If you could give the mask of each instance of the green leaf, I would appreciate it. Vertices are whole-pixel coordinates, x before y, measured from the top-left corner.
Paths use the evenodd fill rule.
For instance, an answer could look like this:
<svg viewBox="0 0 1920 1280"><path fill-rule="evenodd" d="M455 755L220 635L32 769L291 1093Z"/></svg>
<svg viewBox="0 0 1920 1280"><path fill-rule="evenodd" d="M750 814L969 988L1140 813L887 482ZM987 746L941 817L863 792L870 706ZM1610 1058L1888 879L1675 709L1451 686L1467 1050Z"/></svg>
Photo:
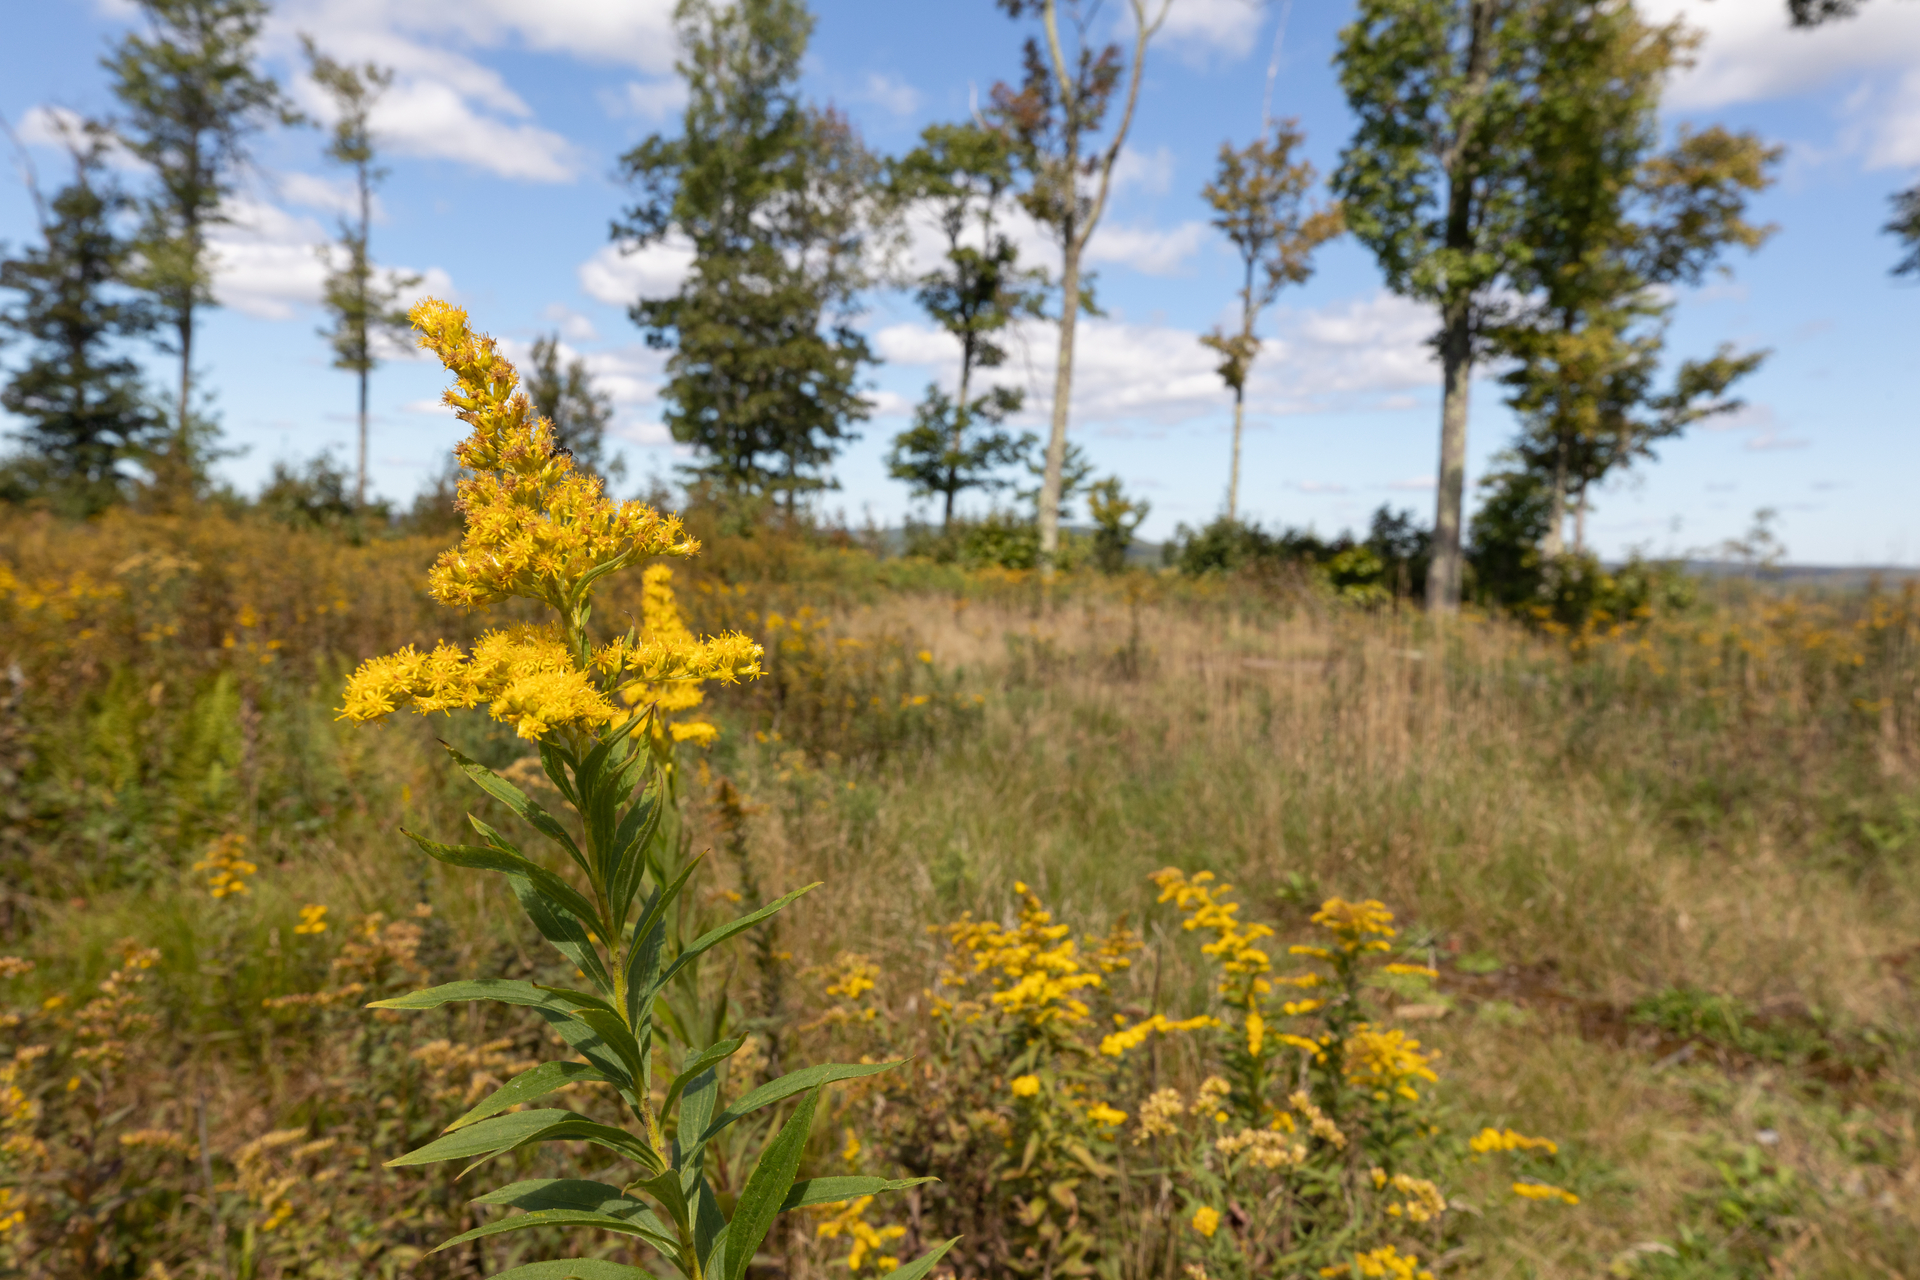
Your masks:
<svg viewBox="0 0 1920 1280"><path fill-rule="evenodd" d="M678 1118L673 1146L675 1167L683 1170L683 1184L690 1188L700 1166L698 1157L705 1145L704 1130L713 1115L718 1095L718 1079L711 1066L697 1073L685 1089Z"/></svg>
<svg viewBox="0 0 1920 1280"><path fill-rule="evenodd" d="M518 901L539 930L561 953L603 991L611 992L612 982L591 937L595 932L605 937L609 932L591 903L563 879L529 860L487 824L469 814L469 820L490 846L447 846L402 829L404 833L431 856L449 864L501 872L506 875Z"/></svg>
<svg viewBox="0 0 1920 1280"><path fill-rule="evenodd" d="M387 1163L391 1167L403 1167L491 1153L518 1145L530 1135L540 1133L559 1121L580 1118L573 1112L563 1109L538 1109L490 1117L447 1134Z"/></svg>
<svg viewBox="0 0 1920 1280"><path fill-rule="evenodd" d="M788 1073L751 1091L737 1100L709 1124L701 1140L703 1145L731 1124L754 1111L804 1091L840 1081L872 1075L899 1065L904 1059L878 1064L822 1064Z"/></svg>
<svg viewBox="0 0 1920 1280"><path fill-rule="evenodd" d="M931 1177L891 1180L867 1176L839 1176L807 1179L795 1182L780 1207L781 1213L806 1207L850 1200L865 1196L906 1189L939 1180Z"/></svg>
<svg viewBox="0 0 1920 1280"><path fill-rule="evenodd" d="M567 1041L618 1084L631 1087L637 1077L638 1044L610 1006L598 998L584 993L507 979L466 979L370 1003L368 1008L427 1009L458 1001L487 1000L533 1008ZM606 1032L619 1037L610 1044Z"/></svg>
<svg viewBox="0 0 1920 1280"><path fill-rule="evenodd" d="M546 1226L587 1227L644 1238L654 1234L622 1217L570 1209L551 1209L535 1211L487 1223L444 1241L429 1253L435 1253L477 1239L509 1232ZM677 1244L669 1241L670 1251L677 1251Z"/></svg>
<svg viewBox="0 0 1920 1280"><path fill-rule="evenodd" d="M582 869L592 875L591 868L571 837L560 824L539 805L501 776L443 741L442 745L454 758L459 767L486 793L502 803L541 833L562 846Z"/></svg>
<svg viewBox="0 0 1920 1280"><path fill-rule="evenodd" d="M492 1276L489 1280L657 1280L651 1273L640 1268L600 1259L565 1259L539 1262L518 1266Z"/></svg>
<svg viewBox="0 0 1920 1280"><path fill-rule="evenodd" d="M635 1180L628 1188L638 1188L655 1198L666 1211L668 1216L685 1236L693 1233L693 1219L690 1205L678 1170L662 1170L647 1179Z"/></svg>
<svg viewBox="0 0 1920 1280"><path fill-rule="evenodd" d="M922 1280L940 1260L962 1237L955 1236L922 1256L889 1272L878 1280Z"/></svg>
<svg viewBox="0 0 1920 1280"><path fill-rule="evenodd" d="M664 1116L672 1110L675 1101L692 1080L702 1072L731 1056L745 1043L745 1036L718 1043L688 1058L671 1084L659 1109L660 1114Z"/></svg>
<svg viewBox="0 0 1920 1280"><path fill-rule="evenodd" d="M821 1090L814 1088L786 1122L772 1142L766 1146L738 1199L726 1235L724 1270L716 1273L724 1280L740 1280L778 1214L792 1186L805 1149Z"/></svg>
<svg viewBox="0 0 1920 1280"><path fill-rule="evenodd" d="M645 847L658 831L665 806L663 800L664 787L657 778L628 809L613 837L613 854L614 870L608 881L609 908L617 928L621 927L644 878L646 866Z"/></svg>
<svg viewBox="0 0 1920 1280"><path fill-rule="evenodd" d="M628 1197L618 1189L607 1184L583 1179L537 1179L516 1182L474 1199L471 1203L518 1208L532 1212L551 1210L567 1210L605 1215L621 1219L636 1229L632 1233L669 1256L677 1258L681 1246L669 1229L645 1203Z"/></svg>
<svg viewBox="0 0 1920 1280"><path fill-rule="evenodd" d="M567 772L568 768L577 767L577 762L570 752L561 746L543 741L538 744L544 771L555 786L570 804L578 805L575 792Z"/></svg>
<svg viewBox="0 0 1920 1280"><path fill-rule="evenodd" d="M514 1077L470 1110L447 1126L445 1132L452 1132L499 1113L510 1107L538 1099L578 1081L593 1081L616 1083L595 1067L585 1063L556 1061L543 1063Z"/></svg>
<svg viewBox="0 0 1920 1280"><path fill-rule="evenodd" d="M681 968L706 951L750 928L777 913L824 882L815 882L791 892L753 912L710 930L688 945L660 977L651 984L655 989L666 986Z"/></svg>
<svg viewBox="0 0 1920 1280"><path fill-rule="evenodd" d="M659 959L665 936L665 916L704 856L693 858L671 884L653 894L646 910L635 926L627 964L627 994L629 1019L635 1027L652 1021L647 1008L657 976Z"/></svg>
<svg viewBox="0 0 1920 1280"><path fill-rule="evenodd" d="M694 1190L695 1222L695 1251L704 1275L711 1280L723 1271L726 1248L727 1219L720 1211L712 1186L703 1174L696 1174L697 1180Z"/></svg>

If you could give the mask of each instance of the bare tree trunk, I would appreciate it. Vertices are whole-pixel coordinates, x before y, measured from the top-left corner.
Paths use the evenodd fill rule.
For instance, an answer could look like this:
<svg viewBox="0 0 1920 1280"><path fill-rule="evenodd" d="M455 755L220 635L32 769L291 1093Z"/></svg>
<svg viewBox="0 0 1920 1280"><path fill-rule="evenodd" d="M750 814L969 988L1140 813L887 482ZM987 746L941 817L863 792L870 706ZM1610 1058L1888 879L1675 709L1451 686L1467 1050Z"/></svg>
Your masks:
<svg viewBox="0 0 1920 1280"><path fill-rule="evenodd" d="M1588 508L1587 490L1584 484L1580 491L1575 509L1574 540L1574 550L1576 555L1584 555L1586 548L1586 541L1585 537Z"/></svg>
<svg viewBox="0 0 1920 1280"><path fill-rule="evenodd" d="M1043 578L1050 578L1054 571L1059 543L1059 509L1071 390L1075 324L1079 308L1079 247L1070 236L1066 242L1062 280L1062 307L1051 422L1038 516L1041 570Z"/></svg>
<svg viewBox="0 0 1920 1280"><path fill-rule="evenodd" d="M1444 388L1433 549L1426 589L1429 613L1450 614L1458 610L1462 584L1462 521L1464 501L1464 472L1472 359L1469 304L1464 299L1448 309L1442 341Z"/></svg>
<svg viewBox="0 0 1920 1280"><path fill-rule="evenodd" d="M1244 401L1244 387L1235 387L1235 397L1230 478L1227 513L1230 522L1237 522L1238 498L1240 482L1242 434Z"/></svg>
<svg viewBox="0 0 1920 1280"><path fill-rule="evenodd" d="M356 166L360 210L359 257L356 264L359 311L358 323L359 389L358 421L359 443L355 506L359 508L365 507L368 466L368 389L371 361L371 317L369 304L371 292L370 233L370 175L365 161Z"/></svg>
<svg viewBox="0 0 1920 1280"><path fill-rule="evenodd" d="M359 371L358 427L358 463L355 500L356 507L363 508L366 503L366 493L368 473L368 433L369 371L364 365Z"/></svg>
<svg viewBox="0 0 1920 1280"><path fill-rule="evenodd" d="M1567 456L1568 448L1566 438L1561 436L1559 443L1551 484L1548 526L1539 546L1542 556L1549 561L1558 560L1565 552L1564 534L1567 510L1566 493L1568 474Z"/></svg>

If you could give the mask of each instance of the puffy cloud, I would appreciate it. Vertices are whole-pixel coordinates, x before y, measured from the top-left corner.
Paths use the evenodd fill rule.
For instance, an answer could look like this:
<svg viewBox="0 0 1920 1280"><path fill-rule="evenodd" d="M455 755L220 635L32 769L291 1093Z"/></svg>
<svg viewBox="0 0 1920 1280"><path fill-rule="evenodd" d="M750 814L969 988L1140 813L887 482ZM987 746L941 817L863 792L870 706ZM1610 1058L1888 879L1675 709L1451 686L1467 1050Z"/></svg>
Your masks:
<svg viewBox="0 0 1920 1280"><path fill-rule="evenodd" d="M296 215L275 205L243 197L227 203L222 212L227 220L213 229L208 237L213 259L215 297L223 305L260 319L283 320L292 318L298 308L320 303L326 269L318 250L330 241L329 231L313 218ZM427 294L445 295L453 291L450 277L438 267L423 271L391 268L391 275L422 275L422 279L403 301Z"/></svg>
<svg viewBox="0 0 1920 1280"><path fill-rule="evenodd" d="M1108 223L1097 228L1086 250L1086 261L1095 264L1108 263L1122 265L1147 275L1170 276L1181 272L1192 255L1198 251L1209 235L1209 228L1203 221L1191 220L1172 228L1137 227Z"/></svg>
<svg viewBox="0 0 1920 1280"><path fill-rule="evenodd" d="M1230 57L1245 54L1252 46L1261 21L1263 7L1254 0L1176 0L1169 11L1160 37L1188 54L1199 52L1226 54Z"/></svg>
<svg viewBox="0 0 1920 1280"><path fill-rule="evenodd" d="M671 237L631 253L625 253L615 243L604 246L578 268L577 275L582 289L591 297L612 305L627 305L639 298L660 298L672 295L684 280L693 260L693 250L690 243L679 237Z"/></svg>
<svg viewBox="0 0 1920 1280"><path fill-rule="evenodd" d="M608 105L612 115L631 114L651 122L662 122L680 112L687 103L688 93L685 81L677 77L671 79L652 81L633 81L626 84L623 96Z"/></svg>
<svg viewBox="0 0 1920 1280"><path fill-rule="evenodd" d="M1136 186L1151 194L1164 194L1171 188L1175 167L1175 157L1171 148L1163 144L1148 154L1129 146L1123 148L1114 168L1113 186L1116 191Z"/></svg>
<svg viewBox="0 0 1920 1280"><path fill-rule="evenodd" d="M904 117L912 115L920 106L923 97L918 90L898 77L886 73L875 72L867 74L858 97L878 106L895 116Z"/></svg>
<svg viewBox="0 0 1920 1280"><path fill-rule="evenodd" d="M1658 22L1681 18L1706 36L1693 67L1677 74L1667 97L1668 105L1682 109L1714 107L1738 102L1770 100L1813 88L1843 76L1886 67L1909 67L1920 60L1920 9L1908 4L1884 3L1865 5L1858 17L1812 29L1791 28L1783 5L1761 0L1731 4L1707 0L1644 0L1642 7L1649 20Z"/></svg>

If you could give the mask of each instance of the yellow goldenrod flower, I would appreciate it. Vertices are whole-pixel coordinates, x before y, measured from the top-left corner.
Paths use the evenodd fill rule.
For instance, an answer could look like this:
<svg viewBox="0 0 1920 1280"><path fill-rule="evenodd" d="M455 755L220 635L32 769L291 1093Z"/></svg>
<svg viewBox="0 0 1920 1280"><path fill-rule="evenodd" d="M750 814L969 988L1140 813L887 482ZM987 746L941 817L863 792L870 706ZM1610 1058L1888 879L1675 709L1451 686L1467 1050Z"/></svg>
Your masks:
<svg viewBox="0 0 1920 1280"><path fill-rule="evenodd" d="M1087 1111L1088 1118L1101 1125L1116 1126L1125 1122L1128 1116L1127 1112L1116 1109L1104 1103L1098 1103Z"/></svg>
<svg viewBox="0 0 1920 1280"><path fill-rule="evenodd" d="M1173 1135L1178 1129L1173 1122L1185 1112L1187 1106L1177 1089L1163 1088L1154 1092L1142 1103L1133 1139L1134 1144L1138 1145L1155 1137Z"/></svg>
<svg viewBox="0 0 1920 1280"><path fill-rule="evenodd" d="M1100 1045L1100 1051L1103 1055L1116 1058L1145 1042L1148 1037L1156 1032L1164 1034L1196 1030L1218 1025L1216 1019L1206 1015L1200 1015L1181 1021L1170 1020L1163 1015L1155 1014L1132 1027L1104 1036Z"/></svg>
<svg viewBox="0 0 1920 1280"><path fill-rule="evenodd" d="M1192 1228L1204 1237L1211 1238L1218 1229L1221 1219L1219 1212L1210 1205L1202 1205L1195 1212L1190 1221Z"/></svg>
<svg viewBox="0 0 1920 1280"><path fill-rule="evenodd" d="M300 909L300 922L292 931L297 935L315 935L325 932L327 928L325 918L328 908L322 904L307 904Z"/></svg>
<svg viewBox="0 0 1920 1280"><path fill-rule="evenodd" d="M1469 1148L1476 1155L1518 1150L1539 1151L1550 1156L1558 1153L1558 1145L1550 1139L1527 1137L1510 1128L1498 1131L1488 1126L1468 1141Z"/></svg>
<svg viewBox="0 0 1920 1280"><path fill-rule="evenodd" d="M1394 916L1381 902L1371 899L1359 902L1350 902L1336 897L1326 900L1311 919L1334 934L1341 949L1349 954L1389 949L1384 939L1395 937L1398 932L1390 926Z"/></svg>
<svg viewBox="0 0 1920 1280"><path fill-rule="evenodd" d="M1369 1280L1433 1280L1433 1272L1419 1268L1416 1255L1401 1255L1394 1246L1388 1245L1368 1252L1354 1254L1351 1262L1321 1268L1319 1274L1323 1277L1342 1277L1356 1274Z"/></svg>
<svg viewBox="0 0 1920 1280"><path fill-rule="evenodd" d="M1511 1186L1515 1194L1527 1199L1536 1201L1559 1200L1569 1205L1576 1205L1580 1202L1578 1196L1564 1189L1547 1184L1534 1182L1516 1182Z"/></svg>
<svg viewBox="0 0 1920 1280"><path fill-rule="evenodd" d="M192 865L192 870L208 873L208 888L210 895L217 899L250 893L247 878L257 873L259 867L244 857L247 839L243 834L232 833L219 838L203 857Z"/></svg>
<svg viewBox="0 0 1920 1280"><path fill-rule="evenodd" d="M837 1209L841 1211L817 1225L816 1235L821 1238L833 1239L845 1236L852 1240L853 1247L845 1261L848 1271L858 1272L871 1253L875 1257L877 1268L883 1273L898 1265L897 1260L878 1253L885 1244L907 1234L904 1226L890 1225L877 1228L864 1221L864 1213L875 1197L868 1195L849 1202L839 1202L822 1206L823 1209Z"/></svg>
<svg viewBox="0 0 1920 1280"><path fill-rule="evenodd" d="M1247 1051L1249 1056L1255 1059L1259 1058L1264 1039L1265 1023L1261 1015L1256 1012L1249 1012L1246 1017L1245 1028L1247 1035ZM1292 1013L1292 1008L1288 1007L1287 1012Z"/></svg>
<svg viewBox="0 0 1920 1280"><path fill-rule="evenodd" d="M1382 1098L1392 1093L1411 1101L1417 1101L1419 1095L1412 1082L1418 1079L1437 1083L1438 1077L1429 1064L1439 1055L1420 1051L1420 1042L1399 1030L1377 1031L1363 1023L1347 1040L1345 1046L1347 1077L1350 1082Z"/></svg>
<svg viewBox="0 0 1920 1280"><path fill-rule="evenodd" d="M1041 1082L1038 1076L1034 1074L1027 1074L1015 1078L1011 1082L1010 1089L1014 1096L1023 1098L1036 1096L1041 1090Z"/></svg>

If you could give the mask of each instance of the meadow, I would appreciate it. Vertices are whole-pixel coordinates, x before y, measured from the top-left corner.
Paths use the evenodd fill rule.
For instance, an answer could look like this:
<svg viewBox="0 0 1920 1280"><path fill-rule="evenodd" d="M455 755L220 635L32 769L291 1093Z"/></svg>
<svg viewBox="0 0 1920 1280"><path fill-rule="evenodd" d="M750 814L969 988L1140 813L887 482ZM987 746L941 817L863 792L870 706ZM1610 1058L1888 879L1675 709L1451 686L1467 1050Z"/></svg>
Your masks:
<svg viewBox="0 0 1920 1280"><path fill-rule="evenodd" d="M1122 1024L1222 1011L1209 958L1154 874L1212 872L1281 944L1310 942L1327 899L1384 903L1415 973L1373 983L1380 1021L1437 1052L1433 1132L1551 1134L1553 1198L1510 1195L1462 1140L1435 1151L1448 1210L1415 1234L1436 1276L1903 1276L1920 1256L1920 1153L1914 1132L1920 737L1920 598L1910 586L1824 594L1732 579L1621 625L1555 635L1471 612L1443 628L1394 603L1357 607L1316 583L1069 574L1046 596L1032 577L879 558L845 535L704 529L705 555L675 567L673 589L693 631L743 630L767 647L763 678L707 694L719 738L679 749L679 843L709 856L695 915L824 882L698 980L768 1073L783 1061L916 1054L908 1084L838 1093L806 1156L818 1170L944 1176L902 1200L798 1218L754 1260L754 1274L862 1276L964 1228L950 1267L961 1275L1223 1276L1201 1249L1238 1230L1135 1195L1129 1139L1035 1193L948 1130L1003 1122L1024 1096L999 1065L954 1049L983 922L1011 932L1068 924L1102 960L1098 1013ZM361 1008L371 998L472 974L555 972L504 887L427 860L396 829L452 834L470 809L503 829L514 819L445 766L435 736L538 793L531 746L475 711L359 727L337 719L343 679L364 658L518 616L513 605L463 619L426 599L423 572L446 539L305 532L244 515L184 520L116 512L83 526L24 516L0 523L0 986L8 1065L0 1069L0 1259L30 1277L478 1276L537 1253L538 1232L426 1252L476 1219L451 1171L385 1168L545 1045L537 1022L471 1005L414 1016ZM1129 1133L1162 1088L1206 1096L1197 1033L1155 1034L1120 1106ZM607 580L596 616L620 620L643 609L639 575Z"/></svg>

